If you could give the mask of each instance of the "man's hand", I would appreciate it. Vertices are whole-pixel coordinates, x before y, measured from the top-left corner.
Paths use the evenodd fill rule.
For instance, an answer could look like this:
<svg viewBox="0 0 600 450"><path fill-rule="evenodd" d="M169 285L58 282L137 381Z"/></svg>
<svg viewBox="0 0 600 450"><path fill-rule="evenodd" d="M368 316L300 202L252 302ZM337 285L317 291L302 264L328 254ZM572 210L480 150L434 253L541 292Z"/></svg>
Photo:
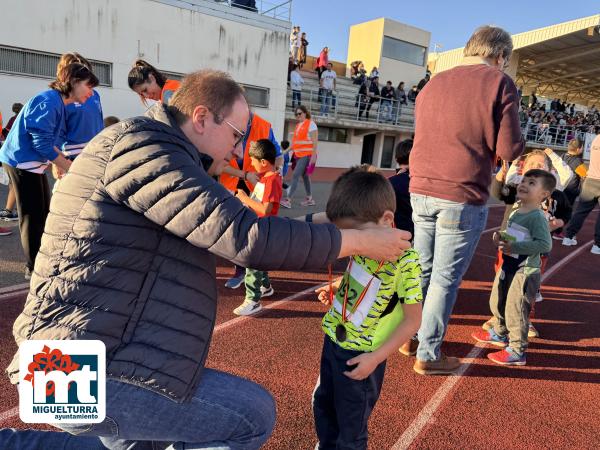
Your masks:
<svg viewBox="0 0 600 450"><path fill-rule="evenodd" d="M550 156L555 153L554 152L551 148L545 148L544 151L545 154L549 156Z"/></svg>
<svg viewBox="0 0 600 450"><path fill-rule="evenodd" d="M411 248L411 244L409 241L411 234L406 231L393 228L377 228L373 229L365 229L359 231L361 239L359 243L360 247L355 253L380 261L396 261L406 250Z"/></svg>
<svg viewBox="0 0 600 450"><path fill-rule="evenodd" d="M240 200L249 198L249 197L245 191L241 189L237 189L236 195Z"/></svg>
<svg viewBox="0 0 600 450"><path fill-rule="evenodd" d="M357 364L357 366L351 371L347 371L343 372L345 376L355 380L362 380L368 377L375 369L380 362L376 357L374 353L367 352L359 355L347 361L346 364L350 366Z"/></svg>

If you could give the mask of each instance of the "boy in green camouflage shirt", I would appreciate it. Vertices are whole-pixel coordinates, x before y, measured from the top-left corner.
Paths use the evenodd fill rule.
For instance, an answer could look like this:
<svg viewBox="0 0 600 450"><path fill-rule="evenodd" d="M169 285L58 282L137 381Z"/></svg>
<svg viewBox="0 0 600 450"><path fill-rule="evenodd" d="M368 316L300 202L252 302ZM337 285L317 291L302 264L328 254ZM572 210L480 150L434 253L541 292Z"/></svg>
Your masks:
<svg viewBox="0 0 600 450"><path fill-rule="evenodd" d="M319 299L330 306L321 324L326 334L321 358L320 375L313 396L313 409L319 449L341 448L348 449L367 449L368 419L379 396L383 381L387 357L397 351L400 346L414 335L420 325L422 293L420 283L421 270L417 252L411 249L396 261L380 262L356 255L352 257L342 278L326 287L318 290ZM357 229L393 226L396 201L393 189L388 180L369 166L351 168L335 182L327 206L327 218L340 228Z"/></svg>

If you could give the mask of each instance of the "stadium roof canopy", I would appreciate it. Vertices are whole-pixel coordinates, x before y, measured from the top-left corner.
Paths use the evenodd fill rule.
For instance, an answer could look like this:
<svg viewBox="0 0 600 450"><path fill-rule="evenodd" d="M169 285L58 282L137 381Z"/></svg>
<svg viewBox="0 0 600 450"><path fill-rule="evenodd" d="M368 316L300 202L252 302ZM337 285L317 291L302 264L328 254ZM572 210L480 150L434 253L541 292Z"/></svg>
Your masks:
<svg viewBox="0 0 600 450"><path fill-rule="evenodd" d="M510 66L507 71L515 80L517 85L523 88L524 95L534 91L537 95L587 105L600 105L600 14L513 35L514 50ZM430 66L434 74L460 64L463 48L460 48L437 54L432 54L430 58Z"/></svg>

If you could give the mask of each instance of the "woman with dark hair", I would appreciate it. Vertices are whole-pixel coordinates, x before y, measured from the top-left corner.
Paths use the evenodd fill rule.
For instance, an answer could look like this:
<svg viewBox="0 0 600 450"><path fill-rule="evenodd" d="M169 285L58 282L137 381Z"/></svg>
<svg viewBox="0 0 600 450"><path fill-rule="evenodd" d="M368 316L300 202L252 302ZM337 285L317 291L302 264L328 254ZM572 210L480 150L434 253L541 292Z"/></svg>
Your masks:
<svg viewBox="0 0 600 450"><path fill-rule="evenodd" d="M300 204L303 206L314 206L315 202L312 197L310 177L316 163L317 155L318 131L317 125L312 121L310 113L304 105L298 105L295 113L298 123L293 134L292 147L296 161L291 184L287 196L281 200L280 205L286 208L291 208L291 199L297 188L300 177L303 178L306 195L306 199Z"/></svg>
<svg viewBox="0 0 600 450"><path fill-rule="evenodd" d="M171 97L180 86L181 81L168 79L156 68L142 59L137 59L134 64L128 75L128 86L141 97L143 103L146 104L147 100L161 101L163 103L168 104Z"/></svg>
<svg viewBox="0 0 600 450"><path fill-rule="evenodd" d="M306 38L306 33L303 32L301 35L301 44L299 53L298 64L299 68L303 68L301 67L306 63L307 53L307 48L309 44L309 43Z"/></svg>
<svg viewBox="0 0 600 450"><path fill-rule="evenodd" d="M64 132L61 136L61 141L59 147L65 157L72 160L79 155L87 143L103 129L103 113L99 94L96 90L92 90L92 96L84 103L73 102L65 106L65 125ZM62 55L57 68L57 74L64 67L70 64L77 63L82 64L92 71L91 63L79 53L74 52L70 53L66 53ZM56 191L57 183L54 188Z"/></svg>
<svg viewBox="0 0 600 450"><path fill-rule="evenodd" d="M93 95L93 87L98 86L98 79L85 64L74 62L58 67L56 79L49 85L50 89L39 94L30 99L19 113L0 152L0 160L8 174L15 192L22 244L26 258L25 279L30 278L39 248L46 218L49 212L50 194L48 179L44 172L50 164L56 166L59 179L67 172L72 162L57 149L59 137L65 127L66 105L76 102L82 104Z"/></svg>

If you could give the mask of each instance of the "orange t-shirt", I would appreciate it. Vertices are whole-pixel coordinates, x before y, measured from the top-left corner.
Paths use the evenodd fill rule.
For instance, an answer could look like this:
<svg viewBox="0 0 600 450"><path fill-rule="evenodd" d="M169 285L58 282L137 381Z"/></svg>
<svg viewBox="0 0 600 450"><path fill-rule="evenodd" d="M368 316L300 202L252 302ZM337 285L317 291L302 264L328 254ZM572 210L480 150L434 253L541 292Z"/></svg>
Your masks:
<svg viewBox="0 0 600 450"><path fill-rule="evenodd" d="M262 174L258 182L255 186L251 196L252 199L261 203L273 203L272 211L267 216L276 216L279 210L281 197L282 197L282 178L280 174L276 172L273 172L267 175Z"/></svg>

